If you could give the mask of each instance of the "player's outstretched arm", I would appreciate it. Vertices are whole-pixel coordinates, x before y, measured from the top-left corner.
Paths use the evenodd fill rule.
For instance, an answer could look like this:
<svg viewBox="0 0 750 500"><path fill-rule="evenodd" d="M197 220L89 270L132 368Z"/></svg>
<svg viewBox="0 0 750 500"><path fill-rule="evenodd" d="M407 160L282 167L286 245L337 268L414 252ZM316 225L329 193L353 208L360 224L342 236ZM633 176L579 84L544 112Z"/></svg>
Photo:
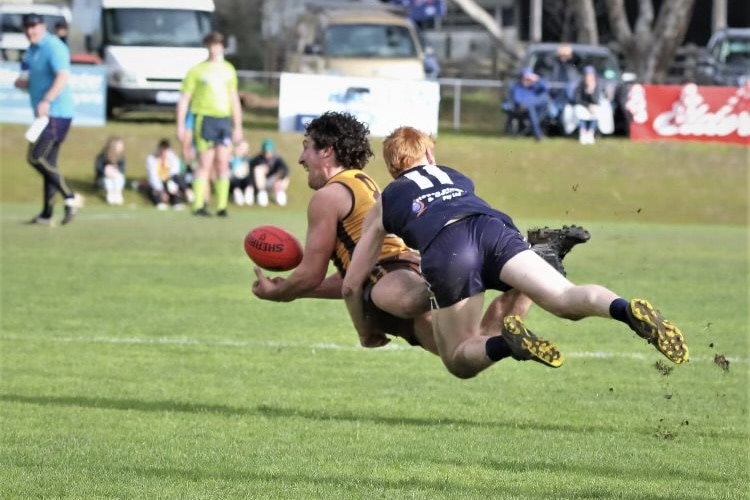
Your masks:
<svg viewBox="0 0 750 500"><path fill-rule="evenodd" d="M308 206L308 227L302 261L286 279L280 278L261 280L256 281L253 286L253 292L257 297L267 300L286 302L305 297L310 297L312 292L318 288L325 279L328 268L329 259L334 251L339 210L342 196L349 196L344 187L332 189L328 186L315 192Z"/></svg>

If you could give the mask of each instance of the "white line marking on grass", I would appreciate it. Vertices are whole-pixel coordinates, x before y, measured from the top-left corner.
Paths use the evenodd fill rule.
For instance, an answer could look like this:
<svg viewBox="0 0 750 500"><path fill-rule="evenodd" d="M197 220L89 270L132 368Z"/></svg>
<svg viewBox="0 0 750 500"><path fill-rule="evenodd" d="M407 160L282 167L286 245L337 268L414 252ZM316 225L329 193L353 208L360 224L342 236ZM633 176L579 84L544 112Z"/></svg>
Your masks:
<svg viewBox="0 0 750 500"><path fill-rule="evenodd" d="M267 348L291 348L317 350L328 350L358 352L373 351L405 351L414 350L414 347L393 343L379 349L365 349L356 344L343 344L331 342L313 343L255 340L220 339L216 340L184 337L105 337L101 336L93 337L34 337L11 335L0 336L0 340L27 342L35 341L44 342L98 344L163 345L213 347L244 348L260 347ZM652 359L654 353L590 351L575 351L564 353L567 358L582 359L630 359L642 361ZM694 362L713 361L713 357L693 356L689 359ZM726 357L731 362L745 363L745 359L736 357Z"/></svg>

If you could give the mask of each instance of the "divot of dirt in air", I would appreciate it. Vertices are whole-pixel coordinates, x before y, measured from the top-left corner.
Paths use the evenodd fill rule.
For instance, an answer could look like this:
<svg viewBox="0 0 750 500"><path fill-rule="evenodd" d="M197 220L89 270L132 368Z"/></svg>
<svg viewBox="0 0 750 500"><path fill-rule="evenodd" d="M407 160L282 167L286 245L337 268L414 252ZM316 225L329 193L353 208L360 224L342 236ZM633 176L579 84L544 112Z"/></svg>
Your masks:
<svg viewBox="0 0 750 500"><path fill-rule="evenodd" d="M717 353L714 357L714 364L715 364L720 367L723 372L728 372L729 370L730 363L723 354L719 354Z"/></svg>
<svg viewBox="0 0 750 500"><path fill-rule="evenodd" d="M672 371L673 370L673 366L669 365L664 362L660 360L655 363L655 368L660 374L664 376L668 376Z"/></svg>

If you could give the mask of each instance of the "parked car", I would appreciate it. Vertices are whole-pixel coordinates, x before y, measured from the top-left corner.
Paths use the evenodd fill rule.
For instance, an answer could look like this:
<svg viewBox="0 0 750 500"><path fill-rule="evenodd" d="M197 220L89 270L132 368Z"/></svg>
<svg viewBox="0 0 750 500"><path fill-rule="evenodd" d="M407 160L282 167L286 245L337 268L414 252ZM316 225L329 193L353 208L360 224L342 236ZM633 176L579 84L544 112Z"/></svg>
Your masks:
<svg viewBox="0 0 750 500"><path fill-rule="evenodd" d="M286 63L285 70L292 72L352 76L421 80L425 78L425 55L416 27L408 18L376 4L364 6L350 5L327 5L309 4L307 10L298 20L296 27L287 39Z"/></svg>
<svg viewBox="0 0 750 500"><path fill-rule="evenodd" d="M617 57L608 47L595 45L581 44L535 43L528 45L518 67L518 75L525 68L531 68L534 72L547 80L550 84L551 89L570 97L572 91L580 80L584 66L594 66L604 86L604 91L612 106L614 118L614 133L627 133L628 121L624 106L627 95L627 84L635 80L635 75L621 70ZM572 79L567 85L553 74L554 63L558 49L562 45L568 45L572 50L572 58L570 62L574 69ZM562 106L559 102L552 105L546 121L548 131L561 133L565 132Z"/></svg>
<svg viewBox="0 0 750 500"><path fill-rule="evenodd" d="M707 45L705 53L698 61L696 76L696 83L703 85L730 86L742 86L750 77L750 28L729 28L720 30L713 34Z"/></svg>

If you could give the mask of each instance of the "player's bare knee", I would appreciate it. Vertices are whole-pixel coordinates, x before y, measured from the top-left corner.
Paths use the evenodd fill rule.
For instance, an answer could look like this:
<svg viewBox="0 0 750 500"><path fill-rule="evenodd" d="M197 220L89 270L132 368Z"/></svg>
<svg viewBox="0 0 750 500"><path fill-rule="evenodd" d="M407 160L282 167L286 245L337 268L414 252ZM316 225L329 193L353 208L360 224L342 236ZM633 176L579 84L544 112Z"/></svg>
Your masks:
<svg viewBox="0 0 750 500"><path fill-rule="evenodd" d="M460 379L469 379L475 377L478 373L478 371L472 367L465 364L465 363L458 361L456 354L446 355L445 353L441 353L441 360L448 371L454 376Z"/></svg>
<svg viewBox="0 0 750 500"><path fill-rule="evenodd" d="M445 366L450 373L454 376L460 379L469 379L475 377L478 373L477 371L468 367L463 366L459 366L455 364L443 360Z"/></svg>

